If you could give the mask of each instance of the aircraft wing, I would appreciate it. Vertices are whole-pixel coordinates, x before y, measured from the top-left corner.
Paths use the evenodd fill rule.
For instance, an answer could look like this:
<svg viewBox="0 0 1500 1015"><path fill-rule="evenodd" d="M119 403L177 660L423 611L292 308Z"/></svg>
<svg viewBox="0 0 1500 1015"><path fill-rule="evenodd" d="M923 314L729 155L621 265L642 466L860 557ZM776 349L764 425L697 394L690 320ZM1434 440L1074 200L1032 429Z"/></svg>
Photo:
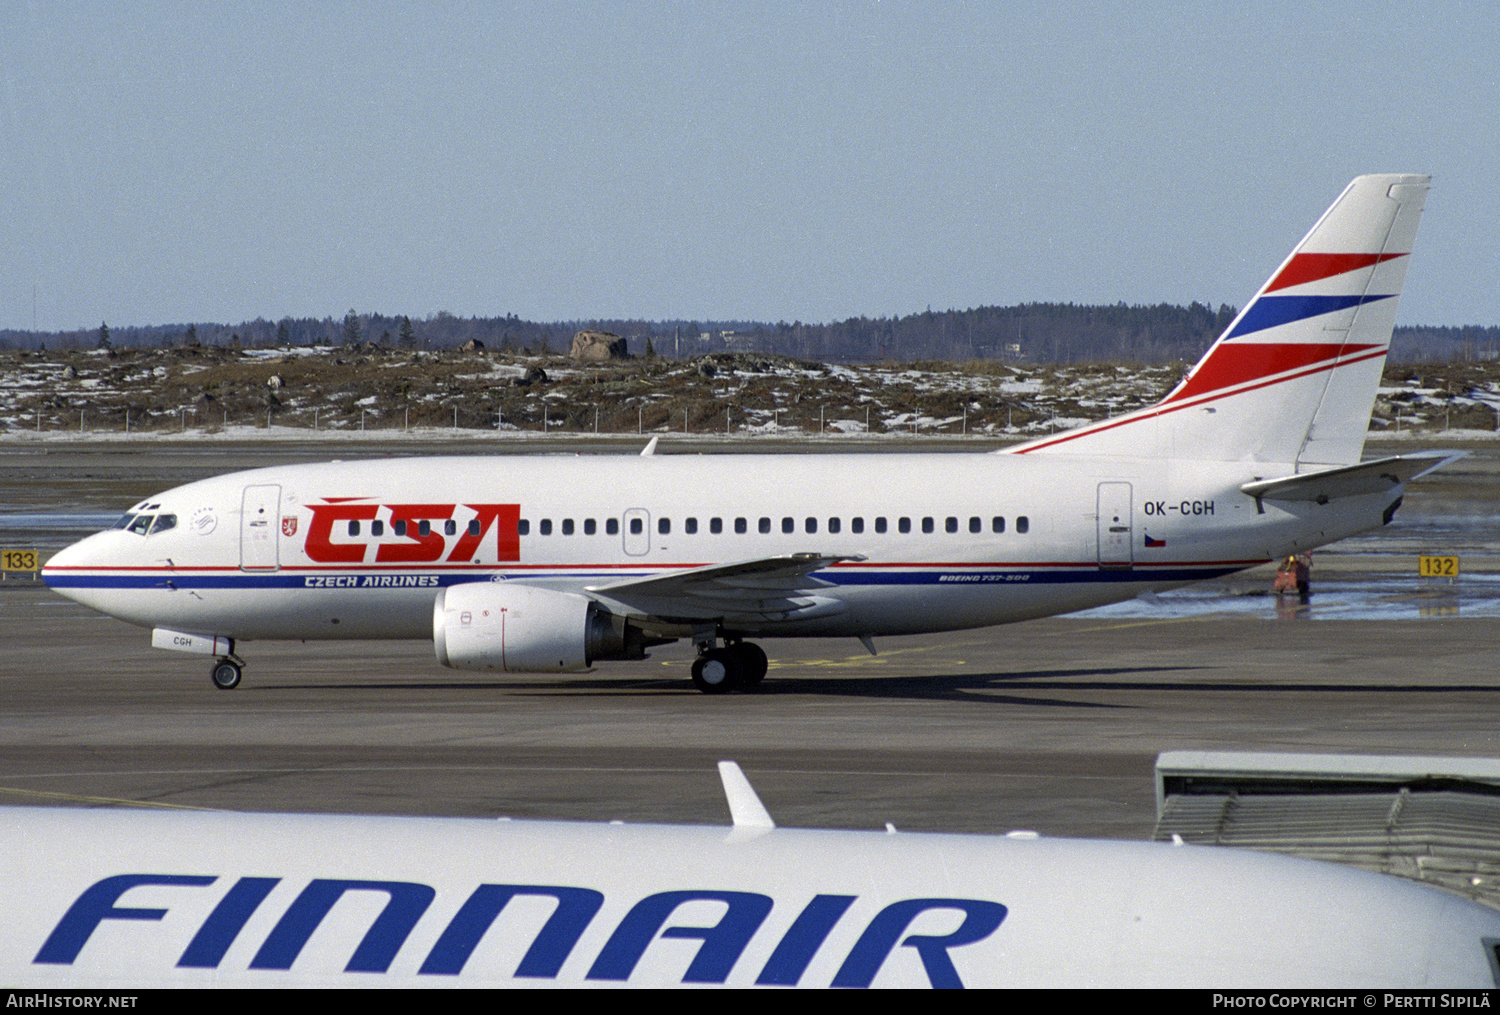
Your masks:
<svg viewBox="0 0 1500 1015"><path fill-rule="evenodd" d="M724 620L734 623L759 623L826 616L843 612L845 605L838 596L827 593L836 586L813 576L814 572L840 561L865 559L860 556L843 556L813 553L794 553L635 578L587 587L586 592L598 598L607 599L641 613L663 619L684 620Z"/></svg>
<svg viewBox="0 0 1500 1015"><path fill-rule="evenodd" d="M1335 499L1383 492L1423 475L1464 456L1464 452L1446 451L1431 451L1390 457L1324 471L1245 483L1239 488L1251 497L1285 501L1311 501L1322 504Z"/></svg>

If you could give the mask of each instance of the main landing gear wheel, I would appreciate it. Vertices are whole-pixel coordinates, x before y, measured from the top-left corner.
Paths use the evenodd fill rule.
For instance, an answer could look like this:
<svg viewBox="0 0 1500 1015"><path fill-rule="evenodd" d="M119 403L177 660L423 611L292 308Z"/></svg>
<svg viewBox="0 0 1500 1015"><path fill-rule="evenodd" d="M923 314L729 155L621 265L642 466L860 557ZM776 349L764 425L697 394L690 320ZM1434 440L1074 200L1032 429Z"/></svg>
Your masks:
<svg viewBox="0 0 1500 1015"><path fill-rule="evenodd" d="M719 648L705 648L692 665L692 678L696 687L704 693L717 694L738 690L751 690L759 685L767 673L768 661L764 651L751 642L736 641Z"/></svg>
<svg viewBox="0 0 1500 1015"><path fill-rule="evenodd" d="M741 670L739 686L742 690L756 689L768 672L768 659L763 650L753 643L747 642L739 642L725 647L728 650L734 652L738 655Z"/></svg>
<svg viewBox="0 0 1500 1015"><path fill-rule="evenodd" d="M214 663L211 672L211 679L215 686L222 690L231 690L238 686L242 677L242 666L238 663L227 658L221 658Z"/></svg>
<svg viewBox="0 0 1500 1015"><path fill-rule="evenodd" d="M727 647L704 652L693 662L691 672L693 682L700 691L711 694L726 693L735 689L740 683L743 669L740 654Z"/></svg>

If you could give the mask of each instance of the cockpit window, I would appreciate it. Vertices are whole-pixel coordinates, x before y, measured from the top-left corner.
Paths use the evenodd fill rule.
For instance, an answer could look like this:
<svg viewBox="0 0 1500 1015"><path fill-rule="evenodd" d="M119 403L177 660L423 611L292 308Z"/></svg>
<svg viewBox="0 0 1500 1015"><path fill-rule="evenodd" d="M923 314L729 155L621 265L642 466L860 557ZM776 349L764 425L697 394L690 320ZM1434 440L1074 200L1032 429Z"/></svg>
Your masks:
<svg viewBox="0 0 1500 1015"><path fill-rule="evenodd" d="M178 520L175 514L165 513L157 515L145 514L127 514L115 524L114 528L126 530L142 536L163 532L173 528L177 525Z"/></svg>
<svg viewBox="0 0 1500 1015"><path fill-rule="evenodd" d="M134 512L126 512L112 527L116 529L127 529L135 518Z"/></svg>

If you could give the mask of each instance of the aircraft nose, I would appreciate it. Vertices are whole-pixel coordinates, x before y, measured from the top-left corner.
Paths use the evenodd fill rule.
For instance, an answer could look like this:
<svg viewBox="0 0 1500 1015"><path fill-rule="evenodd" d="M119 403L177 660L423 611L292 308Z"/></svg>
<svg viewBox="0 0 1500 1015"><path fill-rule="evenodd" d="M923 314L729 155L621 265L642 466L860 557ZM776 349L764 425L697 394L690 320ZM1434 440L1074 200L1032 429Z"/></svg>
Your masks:
<svg viewBox="0 0 1500 1015"><path fill-rule="evenodd" d="M102 538L112 533L104 532L88 536L63 548L48 559L41 569L42 580L50 588L72 598L69 588L72 583L70 579L79 572L95 566L99 558L99 544Z"/></svg>

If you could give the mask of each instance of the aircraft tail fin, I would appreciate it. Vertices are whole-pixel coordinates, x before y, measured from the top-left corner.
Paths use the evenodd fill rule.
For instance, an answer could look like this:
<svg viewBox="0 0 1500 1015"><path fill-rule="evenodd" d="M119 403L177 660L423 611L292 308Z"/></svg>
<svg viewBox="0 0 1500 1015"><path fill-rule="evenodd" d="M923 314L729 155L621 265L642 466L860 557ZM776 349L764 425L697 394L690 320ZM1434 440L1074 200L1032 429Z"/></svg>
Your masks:
<svg viewBox="0 0 1500 1015"><path fill-rule="evenodd" d="M1351 465L1360 460L1371 411L1391 339L1396 310L1429 180L1425 175L1387 174L1360 176L1349 185L1177 387L1154 406L1007 449L1011 453L1049 452L1294 463L1297 468Z"/></svg>

